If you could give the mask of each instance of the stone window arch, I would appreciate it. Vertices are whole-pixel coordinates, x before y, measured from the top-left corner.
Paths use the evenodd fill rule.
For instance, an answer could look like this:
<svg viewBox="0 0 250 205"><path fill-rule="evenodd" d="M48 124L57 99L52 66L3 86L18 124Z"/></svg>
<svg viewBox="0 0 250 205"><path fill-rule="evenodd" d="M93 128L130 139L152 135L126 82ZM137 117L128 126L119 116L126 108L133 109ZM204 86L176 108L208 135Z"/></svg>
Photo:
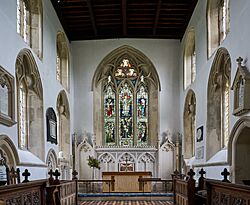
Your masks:
<svg viewBox="0 0 250 205"><path fill-rule="evenodd" d="M207 147L207 159L211 158L215 154L224 147L227 147L229 135L229 99L230 101L229 94L230 90L231 68L231 60L230 56L228 52L225 48L220 48L217 52L212 65L209 77L208 85L207 89L207 135L206 139Z"/></svg>
<svg viewBox="0 0 250 205"><path fill-rule="evenodd" d="M69 51L65 35L63 32L59 32L57 33L56 46L57 55L56 58L56 78L62 85L66 90L69 90Z"/></svg>
<svg viewBox="0 0 250 205"><path fill-rule="evenodd" d="M44 148L45 144L44 139L44 129L43 98L43 89L40 76L37 65L31 51L27 49L22 49L19 53L16 60L16 72L17 94L18 123L18 128L19 148L28 150L38 157L42 160L44 160Z"/></svg>
<svg viewBox="0 0 250 205"><path fill-rule="evenodd" d="M155 68L149 59L141 52L129 46L121 46L113 51L105 57L99 65L95 73L92 83L92 87L94 94L94 116L96 139L97 146L139 146L156 145L157 141L158 125L158 95L160 88L159 78Z"/></svg>
<svg viewBox="0 0 250 205"><path fill-rule="evenodd" d="M42 52L43 48L42 43L42 36L43 14L42 1L40 0L17 0L17 33L19 33L24 40L32 49L38 56L40 58L42 58Z"/></svg>
<svg viewBox="0 0 250 205"><path fill-rule="evenodd" d="M207 5L207 30L208 36L207 34L208 52L208 56L209 58L212 54L222 42L226 37L229 32L230 27L230 23L229 12L230 12L229 5L229 0L208 0Z"/></svg>
<svg viewBox="0 0 250 205"><path fill-rule="evenodd" d="M20 163L18 153L15 146L9 137L5 135L0 135L0 161L1 161L9 168L16 168L16 166Z"/></svg>
<svg viewBox="0 0 250 205"><path fill-rule="evenodd" d="M7 126L11 126L15 124L15 111L14 107L15 103L14 92L14 77L8 72L3 68L0 65L0 123L5 125Z"/></svg>
<svg viewBox="0 0 250 205"><path fill-rule="evenodd" d="M193 83L196 77L196 58L195 39L195 33L193 28L191 29L190 29L188 33L185 41L184 56L184 89L186 89L189 85Z"/></svg>
<svg viewBox="0 0 250 205"><path fill-rule="evenodd" d="M188 159L194 156L195 154L195 140L196 120L196 98L195 94L193 90L189 90L186 96L184 108L184 116L183 114L184 120L183 118L184 124L184 158L187 159Z"/></svg>
<svg viewBox="0 0 250 205"><path fill-rule="evenodd" d="M65 91L64 90L60 92L57 98L57 105L58 119L58 123L59 149L60 152L63 153L62 156L58 156L67 160L71 159L70 158L70 145L71 147L70 138L70 113L68 99Z"/></svg>

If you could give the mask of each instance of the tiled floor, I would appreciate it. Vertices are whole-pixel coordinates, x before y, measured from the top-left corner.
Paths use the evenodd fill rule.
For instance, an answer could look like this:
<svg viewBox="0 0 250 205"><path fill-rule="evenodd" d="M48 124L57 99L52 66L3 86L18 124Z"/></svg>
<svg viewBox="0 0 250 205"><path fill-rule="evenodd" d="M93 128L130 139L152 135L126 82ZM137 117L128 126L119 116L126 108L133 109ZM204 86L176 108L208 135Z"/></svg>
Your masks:
<svg viewBox="0 0 250 205"><path fill-rule="evenodd" d="M172 205L172 201L160 200L145 201L139 200L141 201L131 200L129 201L85 201L80 204L83 205Z"/></svg>

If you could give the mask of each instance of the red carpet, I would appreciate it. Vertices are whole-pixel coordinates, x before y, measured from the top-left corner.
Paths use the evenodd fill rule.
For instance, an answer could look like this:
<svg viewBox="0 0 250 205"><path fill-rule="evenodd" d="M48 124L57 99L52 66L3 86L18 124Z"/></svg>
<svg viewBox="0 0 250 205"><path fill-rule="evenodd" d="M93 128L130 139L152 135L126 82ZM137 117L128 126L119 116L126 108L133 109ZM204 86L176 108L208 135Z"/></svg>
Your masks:
<svg viewBox="0 0 250 205"><path fill-rule="evenodd" d="M130 201L85 201L80 204L83 205L172 205L172 202L163 200L144 201L140 201L132 200Z"/></svg>

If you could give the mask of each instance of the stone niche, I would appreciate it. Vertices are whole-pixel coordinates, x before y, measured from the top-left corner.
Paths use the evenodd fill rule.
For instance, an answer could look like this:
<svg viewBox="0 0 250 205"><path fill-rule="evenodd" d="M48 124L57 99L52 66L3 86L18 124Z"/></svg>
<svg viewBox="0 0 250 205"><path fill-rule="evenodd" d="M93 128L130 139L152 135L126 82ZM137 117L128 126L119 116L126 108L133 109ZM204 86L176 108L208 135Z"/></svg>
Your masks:
<svg viewBox="0 0 250 205"><path fill-rule="evenodd" d="M240 56L237 60L238 64L238 67L235 78L233 82L232 88L231 88L234 92L234 106L233 115L238 116L242 115L250 111L250 99L249 95L250 89L250 73L246 67L241 65L243 60Z"/></svg>
<svg viewBox="0 0 250 205"><path fill-rule="evenodd" d="M3 124L10 127L11 126L15 124L14 115L15 117L14 110L14 77L4 69L0 66L0 124Z"/></svg>

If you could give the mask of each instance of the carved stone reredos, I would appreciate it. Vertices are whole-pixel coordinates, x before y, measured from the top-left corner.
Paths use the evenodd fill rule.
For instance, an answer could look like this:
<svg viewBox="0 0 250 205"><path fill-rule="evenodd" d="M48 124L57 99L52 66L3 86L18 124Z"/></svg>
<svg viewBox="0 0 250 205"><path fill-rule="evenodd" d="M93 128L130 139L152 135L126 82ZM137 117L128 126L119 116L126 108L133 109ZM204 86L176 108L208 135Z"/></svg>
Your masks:
<svg viewBox="0 0 250 205"><path fill-rule="evenodd" d="M164 151L169 152L170 151L174 151L175 150L175 146L173 142L168 139L164 142L166 143L163 143L162 147L161 145L161 150Z"/></svg>

